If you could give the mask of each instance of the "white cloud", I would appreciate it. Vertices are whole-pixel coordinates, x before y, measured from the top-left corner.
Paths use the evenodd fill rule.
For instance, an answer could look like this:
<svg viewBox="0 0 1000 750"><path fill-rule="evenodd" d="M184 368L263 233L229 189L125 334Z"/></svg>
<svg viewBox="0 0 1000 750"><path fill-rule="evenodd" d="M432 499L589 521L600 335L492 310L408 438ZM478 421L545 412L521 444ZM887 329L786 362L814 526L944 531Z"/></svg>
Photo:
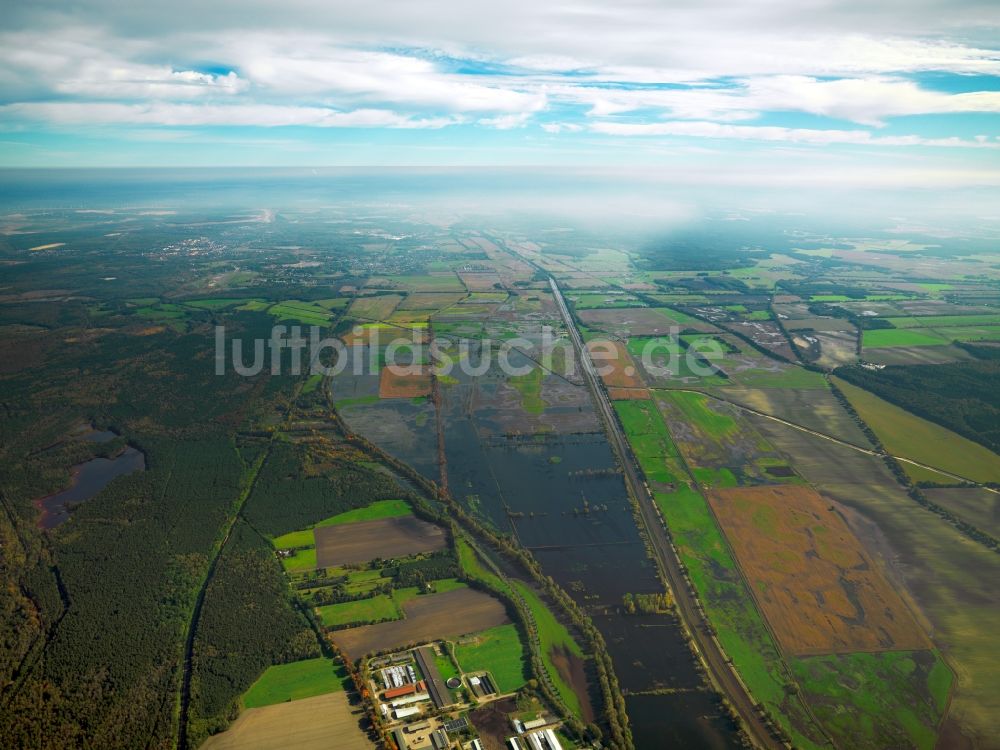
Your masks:
<svg viewBox="0 0 1000 750"><path fill-rule="evenodd" d="M198 105L182 103L124 104L114 103L38 102L34 103L18 103L0 106L0 117L7 119L41 120L61 124L107 125L114 124L128 125L187 126L254 126L267 127L290 126L335 127L440 128L462 122L457 117L415 117L381 109L364 109L341 111L319 107L255 104L210 104Z"/></svg>
<svg viewBox="0 0 1000 750"><path fill-rule="evenodd" d="M583 130L583 126L575 123L563 122L552 122L548 123L542 123L541 128L546 132L553 134L557 134L563 132L578 132Z"/></svg>
<svg viewBox="0 0 1000 750"><path fill-rule="evenodd" d="M1000 92L992 91L952 94L924 89L911 81L894 78L878 78L823 80L802 76L774 76L745 79L725 88L719 86L664 89L632 89L590 85L552 85L547 88L550 98L568 100L588 106L591 117L604 117L647 109L660 110L663 115L678 119L703 119L727 122L755 119L763 112L803 112L878 126L888 118L904 115L976 112L1000 113Z"/></svg>
<svg viewBox="0 0 1000 750"><path fill-rule="evenodd" d="M819 145L844 144L886 146L920 146L986 148L1000 148L1000 143L956 138L927 138L915 135L895 136L876 136L866 130L809 129L772 126L755 126L737 125L700 121L679 121L656 123L629 123L601 121L592 123L589 129L593 132L618 136L670 136L744 140Z"/></svg>
<svg viewBox="0 0 1000 750"><path fill-rule="evenodd" d="M523 127L530 120L531 113L514 114L504 115L491 118L485 118L478 120L478 124L501 130L505 130Z"/></svg>

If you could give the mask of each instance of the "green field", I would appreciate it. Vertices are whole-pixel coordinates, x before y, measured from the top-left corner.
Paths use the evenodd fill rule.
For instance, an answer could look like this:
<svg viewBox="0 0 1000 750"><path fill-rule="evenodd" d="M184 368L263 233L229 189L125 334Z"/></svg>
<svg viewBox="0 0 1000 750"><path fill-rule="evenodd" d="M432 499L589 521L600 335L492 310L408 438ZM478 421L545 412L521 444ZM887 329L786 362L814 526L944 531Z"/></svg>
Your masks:
<svg viewBox="0 0 1000 750"><path fill-rule="evenodd" d="M286 572L297 572L313 570L317 567L316 551L314 547L308 547L310 548L297 550L294 556L281 558L281 562L283 567Z"/></svg>
<svg viewBox="0 0 1000 750"><path fill-rule="evenodd" d="M273 539L272 544L277 549L288 549L302 547L312 547L314 544L314 538L313 529L309 528L288 533Z"/></svg>
<svg viewBox="0 0 1000 750"><path fill-rule="evenodd" d="M405 500L396 499L375 502L367 506L342 513L323 520L316 524L317 527L338 525L408 515L413 511Z"/></svg>
<svg viewBox="0 0 1000 750"><path fill-rule="evenodd" d="M863 348L878 348L924 346L935 346L949 343L945 338L935 333L921 330L905 329L873 329L863 331Z"/></svg>
<svg viewBox="0 0 1000 750"><path fill-rule="evenodd" d="M476 634L477 642L456 644L456 657L464 672L485 670L490 672L494 679L498 690L502 693L514 692L526 683L527 659L516 624L506 624Z"/></svg>
<svg viewBox="0 0 1000 750"><path fill-rule="evenodd" d="M844 746L866 748L914 747L920 750L932 750L937 742L937 725L947 706L954 675L936 651L856 653L792 659L792 667L815 714Z"/></svg>
<svg viewBox="0 0 1000 750"><path fill-rule="evenodd" d="M654 402L650 400L631 400L613 402L635 455L649 480L662 483L674 481L666 458L676 458L678 453Z"/></svg>
<svg viewBox="0 0 1000 750"><path fill-rule="evenodd" d="M245 708L252 708L290 701L343 690L347 679L346 670L331 659L321 657L269 667L244 695L242 701Z"/></svg>
<svg viewBox="0 0 1000 750"><path fill-rule="evenodd" d="M710 407L710 397L698 393L671 391L664 391L662 397L674 403L688 420L695 424L705 436L717 439L725 438L734 435L739 429L736 420L727 415L717 412Z"/></svg>
<svg viewBox="0 0 1000 750"><path fill-rule="evenodd" d="M183 303L187 306L203 310L218 310L243 302L244 304L247 300L240 298L216 298L212 299L187 300Z"/></svg>
<svg viewBox="0 0 1000 750"><path fill-rule="evenodd" d="M852 385L838 378L833 381L843 392L858 413L877 435L887 450L894 455L909 459L980 482L1000 482L1000 457L985 447L902 409L861 388ZM904 463L903 468L917 480L935 478L917 468ZM943 477L937 481L950 482Z"/></svg>
<svg viewBox="0 0 1000 750"><path fill-rule="evenodd" d="M1000 325L1000 314L978 314L972 315L922 316L898 317L887 318L892 325L899 329L921 328L945 326L950 327L978 326L987 325Z"/></svg>
<svg viewBox="0 0 1000 750"><path fill-rule="evenodd" d="M351 624L376 622L389 619L399 619L401 615L394 597L382 594L371 598L322 606L315 609L324 627L336 627Z"/></svg>
<svg viewBox="0 0 1000 750"><path fill-rule="evenodd" d="M279 321L297 321L307 325L315 325L322 326L328 324L332 318L331 313L322 307L313 303L290 300L274 304L267 311Z"/></svg>
<svg viewBox="0 0 1000 750"><path fill-rule="evenodd" d="M402 619L404 615L403 607L404 603L420 595L420 590L416 587L395 588L390 594L380 594L369 598L317 607L316 611L325 627L336 627L354 623L370 623L385 620ZM466 583L453 579L442 579L431 582L435 594L466 587Z"/></svg>

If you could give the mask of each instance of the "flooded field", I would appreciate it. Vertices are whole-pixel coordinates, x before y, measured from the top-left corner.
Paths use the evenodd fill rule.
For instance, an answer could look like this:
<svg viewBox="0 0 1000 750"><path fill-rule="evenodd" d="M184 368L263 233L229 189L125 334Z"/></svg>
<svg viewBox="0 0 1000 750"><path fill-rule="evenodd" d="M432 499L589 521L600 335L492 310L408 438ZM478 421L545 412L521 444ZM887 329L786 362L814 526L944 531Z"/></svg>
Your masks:
<svg viewBox="0 0 1000 750"><path fill-rule="evenodd" d="M145 457L142 452L128 445L123 452L114 458L94 458L73 468L72 473L73 477L71 486L64 490L36 501L36 505L43 512L38 524L41 528L50 529L57 527L68 519L74 507L94 496L117 477L145 469ZM102 433L89 433L84 439L91 439L89 435L98 435ZM97 443L107 441L94 439Z"/></svg>

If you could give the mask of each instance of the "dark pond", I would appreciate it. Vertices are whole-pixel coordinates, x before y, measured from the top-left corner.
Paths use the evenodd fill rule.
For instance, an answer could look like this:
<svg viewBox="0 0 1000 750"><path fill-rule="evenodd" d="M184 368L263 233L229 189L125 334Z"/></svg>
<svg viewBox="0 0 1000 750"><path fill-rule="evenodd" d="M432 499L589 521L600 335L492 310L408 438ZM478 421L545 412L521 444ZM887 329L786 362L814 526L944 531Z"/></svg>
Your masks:
<svg viewBox="0 0 1000 750"><path fill-rule="evenodd" d="M60 492L38 500L37 505L43 512L38 524L43 528L48 529L55 528L68 519L73 507L92 497L117 477L145 469L145 457L142 452L128 445L122 453L113 458L95 458L74 467L72 483L70 487Z"/></svg>

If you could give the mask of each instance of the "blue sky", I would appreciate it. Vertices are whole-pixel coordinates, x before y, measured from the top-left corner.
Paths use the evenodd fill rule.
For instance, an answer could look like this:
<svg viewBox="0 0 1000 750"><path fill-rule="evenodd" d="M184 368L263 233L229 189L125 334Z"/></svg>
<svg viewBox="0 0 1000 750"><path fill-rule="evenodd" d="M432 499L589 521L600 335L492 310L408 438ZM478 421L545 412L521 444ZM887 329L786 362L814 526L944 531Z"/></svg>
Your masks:
<svg viewBox="0 0 1000 750"><path fill-rule="evenodd" d="M281 2L120 4L111 0L83 0L72 5L43 1L10 9L0 36L0 166L553 165L659 168L693 182L966 186L1000 185L1000 11L995 3L916 0L905 3L745 2L505 2Z"/></svg>

